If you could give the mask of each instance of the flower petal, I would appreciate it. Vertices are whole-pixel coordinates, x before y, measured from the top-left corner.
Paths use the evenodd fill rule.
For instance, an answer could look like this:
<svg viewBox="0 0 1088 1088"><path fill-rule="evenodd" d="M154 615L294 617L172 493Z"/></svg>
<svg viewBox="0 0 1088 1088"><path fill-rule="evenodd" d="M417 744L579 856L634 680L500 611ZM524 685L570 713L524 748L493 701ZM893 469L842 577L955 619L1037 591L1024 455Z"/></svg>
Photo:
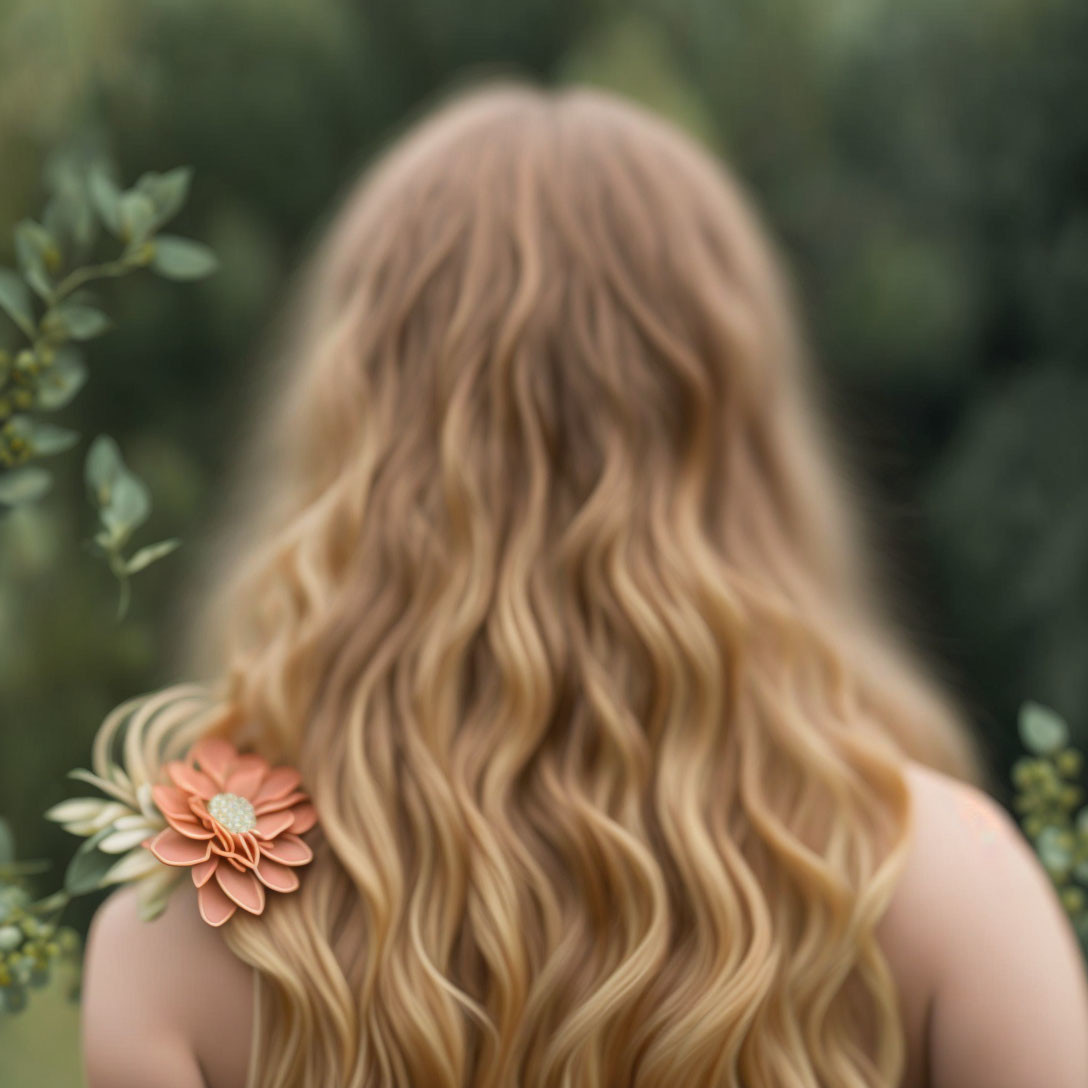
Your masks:
<svg viewBox="0 0 1088 1088"><path fill-rule="evenodd" d="M159 860L168 865L183 866L194 865L205 860L211 855L210 841L200 841L185 837L173 828L169 827L160 832L151 843L149 849Z"/></svg>
<svg viewBox="0 0 1088 1088"><path fill-rule="evenodd" d="M293 768L286 766L281 766L271 770L265 779L254 799L255 804L264 801L270 801L284 796L297 788L301 780L299 772Z"/></svg>
<svg viewBox="0 0 1088 1088"><path fill-rule="evenodd" d="M238 753L234 746L222 738L214 737L205 737L196 743L191 750L189 755L216 784L222 790L231 770L238 757Z"/></svg>
<svg viewBox="0 0 1088 1088"><path fill-rule="evenodd" d="M263 758L250 755L244 763L241 759L227 779L225 788L226 792L233 793L239 796L251 799L255 796L262 784L268 772L269 764Z"/></svg>
<svg viewBox="0 0 1088 1088"><path fill-rule="evenodd" d="M310 847L300 838L296 835L289 833L282 835L273 842L260 844L261 853L274 860L289 866L304 865L313 859L313 853Z"/></svg>
<svg viewBox="0 0 1088 1088"><path fill-rule="evenodd" d="M157 808L166 816L190 817L191 812L187 793L175 787L161 784L152 788L152 798Z"/></svg>
<svg viewBox="0 0 1088 1088"><path fill-rule="evenodd" d="M312 804L302 804L291 810L294 820L289 830L295 834L302 834L311 829L317 823L317 815L316 810Z"/></svg>
<svg viewBox="0 0 1088 1088"><path fill-rule="evenodd" d="M260 815L290 807L309 799L306 793L299 791L293 791L279 798L254 803L255 814Z"/></svg>
<svg viewBox="0 0 1088 1088"><path fill-rule="evenodd" d="M214 854L205 861L197 863L192 869L192 877L194 885L199 888L206 884L209 879L214 873L219 862L219 857Z"/></svg>
<svg viewBox="0 0 1088 1088"><path fill-rule="evenodd" d="M235 903L222 891L217 882L213 880L206 883L198 889L198 898L200 914L207 924L216 927L220 926L228 920L235 912L237 908Z"/></svg>
<svg viewBox="0 0 1088 1088"><path fill-rule="evenodd" d="M214 872L216 881L229 898L244 909L253 914L261 914L265 905L265 893L262 885L252 871L241 873L229 866L219 865Z"/></svg>
<svg viewBox="0 0 1088 1088"><path fill-rule="evenodd" d="M270 840L275 838L290 827L293 823L294 818L292 812L290 810L271 813L256 817L256 834L264 839Z"/></svg>
<svg viewBox="0 0 1088 1088"><path fill-rule="evenodd" d="M212 798L220 791L211 778L202 772L184 763L177 761L172 761L166 764L166 770L172 780L183 790L207 800Z"/></svg>
<svg viewBox="0 0 1088 1088"><path fill-rule="evenodd" d="M181 818L167 817L167 822L182 834L189 838L203 840L212 838L214 834L212 830L203 826L195 820L190 818Z"/></svg>
<svg viewBox="0 0 1088 1088"><path fill-rule="evenodd" d="M261 859L255 870L257 877L270 889L284 893L296 890L299 885L299 878L294 869L265 857Z"/></svg>
<svg viewBox="0 0 1088 1088"><path fill-rule="evenodd" d="M234 835L234 852L243 863L250 867L255 866L260 857L257 838L253 832L245 832Z"/></svg>

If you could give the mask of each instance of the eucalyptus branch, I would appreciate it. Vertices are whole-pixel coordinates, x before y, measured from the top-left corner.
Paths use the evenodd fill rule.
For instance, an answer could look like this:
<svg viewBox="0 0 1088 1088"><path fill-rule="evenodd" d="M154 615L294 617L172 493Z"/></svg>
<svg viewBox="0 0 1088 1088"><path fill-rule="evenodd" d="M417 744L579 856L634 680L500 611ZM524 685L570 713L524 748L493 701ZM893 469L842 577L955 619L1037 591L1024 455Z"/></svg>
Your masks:
<svg viewBox="0 0 1088 1088"><path fill-rule="evenodd" d="M0 268L0 307L31 345L12 354L0 349L0 513L41 498L51 487L52 473L32 461L68 450L80 440L77 432L42 421L39 414L65 407L87 380L87 366L80 344L106 333L113 324L85 290L93 283L122 277L143 267L172 280L194 280L209 275L218 266L214 253L200 242L159 232L161 227L179 211L187 198L192 172L188 167L142 175L130 189L121 192L105 168L98 166L68 175L49 202L40 222L25 218L14 228L17 270ZM84 468L103 527L92 543L120 584L119 618L126 613L130 598L130 576L176 548L176 539L145 547L129 558L121 553L130 533L149 514L150 497L142 483L125 467L114 445L112 454L96 459L96 473L109 461L110 482L92 478L92 447ZM102 227L124 246L120 256L105 260L85 261Z"/></svg>

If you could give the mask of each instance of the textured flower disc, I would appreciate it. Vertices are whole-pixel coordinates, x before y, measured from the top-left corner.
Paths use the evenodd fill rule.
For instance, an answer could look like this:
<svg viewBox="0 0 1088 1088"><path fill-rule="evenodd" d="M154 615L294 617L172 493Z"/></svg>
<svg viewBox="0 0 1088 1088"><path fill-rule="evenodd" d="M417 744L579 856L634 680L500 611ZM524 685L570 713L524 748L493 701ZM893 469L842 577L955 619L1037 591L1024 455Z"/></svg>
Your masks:
<svg viewBox="0 0 1088 1088"><path fill-rule="evenodd" d="M207 804L208 813L221 825L232 833L240 833L254 830L257 825L253 805L249 800L232 793L217 793Z"/></svg>

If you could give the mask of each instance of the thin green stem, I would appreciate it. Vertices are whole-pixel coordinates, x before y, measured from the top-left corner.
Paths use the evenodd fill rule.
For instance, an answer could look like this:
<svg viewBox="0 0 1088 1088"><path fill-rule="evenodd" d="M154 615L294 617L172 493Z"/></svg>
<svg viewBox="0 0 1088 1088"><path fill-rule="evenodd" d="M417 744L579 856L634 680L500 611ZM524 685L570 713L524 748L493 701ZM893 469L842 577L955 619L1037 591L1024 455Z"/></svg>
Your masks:
<svg viewBox="0 0 1088 1088"><path fill-rule="evenodd" d="M53 293L53 305L59 302L79 288L96 279L120 276L130 271L134 266L126 255L115 260L74 270L59 283Z"/></svg>

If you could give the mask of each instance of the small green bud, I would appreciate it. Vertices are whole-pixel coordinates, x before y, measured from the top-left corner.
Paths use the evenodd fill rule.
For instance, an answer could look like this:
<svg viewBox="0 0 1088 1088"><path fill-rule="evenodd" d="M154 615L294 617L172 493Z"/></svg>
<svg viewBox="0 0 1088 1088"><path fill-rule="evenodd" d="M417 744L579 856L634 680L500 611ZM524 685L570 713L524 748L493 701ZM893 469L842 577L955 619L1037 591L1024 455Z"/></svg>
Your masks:
<svg viewBox="0 0 1088 1088"><path fill-rule="evenodd" d="M1032 781L1032 775L1030 761L1024 759L1020 759L1013 765L1011 776L1013 783L1021 790L1026 790L1030 785Z"/></svg>
<svg viewBox="0 0 1088 1088"><path fill-rule="evenodd" d="M23 938L23 931L17 926L8 924L0 927L0 951L5 952L9 952L15 950L22 944Z"/></svg>
<svg viewBox="0 0 1088 1088"><path fill-rule="evenodd" d="M1074 785L1066 785L1060 792L1060 802L1064 809L1071 810L1076 808L1083 798L1083 791L1078 787Z"/></svg>
<svg viewBox="0 0 1088 1088"><path fill-rule="evenodd" d="M1055 763L1060 774L1067 778L1075 778L1080 775L1083 764L1083 756L1079 750L1072 748L1065 748L1055 756Z"/></svg>

